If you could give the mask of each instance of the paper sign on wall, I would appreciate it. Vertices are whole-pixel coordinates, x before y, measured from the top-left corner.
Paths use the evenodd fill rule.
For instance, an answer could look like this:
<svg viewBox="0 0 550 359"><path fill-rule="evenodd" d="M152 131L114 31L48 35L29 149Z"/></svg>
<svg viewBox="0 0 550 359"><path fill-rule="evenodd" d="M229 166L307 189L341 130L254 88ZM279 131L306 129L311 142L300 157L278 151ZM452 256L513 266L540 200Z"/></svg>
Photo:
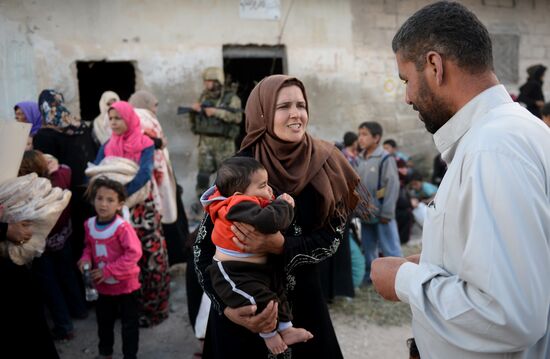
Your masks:
<svg viewBox="0 0 550 359"><path fill-rule="evenodd" d="M241 18L246 19L273 20L280 20L280 0L240 0L239 12Z"/></svg>

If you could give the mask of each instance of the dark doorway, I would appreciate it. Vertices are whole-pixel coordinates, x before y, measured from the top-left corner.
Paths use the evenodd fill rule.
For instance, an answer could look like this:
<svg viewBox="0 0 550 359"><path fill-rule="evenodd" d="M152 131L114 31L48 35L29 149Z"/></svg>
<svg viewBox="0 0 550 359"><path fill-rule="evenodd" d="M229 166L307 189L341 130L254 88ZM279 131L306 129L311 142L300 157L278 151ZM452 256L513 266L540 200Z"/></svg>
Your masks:
<svg viewBox="0 0 550 359"><path fill-rule="evenodd" d="M256 84L265 77L274 74L282 74L286 72L286 58L284 46L235 46L227 45L223 47L224 63L224 70L226 77L226 85L233 87L241 100L244 112L245 105L250 93ZM235 142L238 149L245 134L245 118L243 118L240 134Z"/></svg>
<svg viewBox="0 0 550 359"><path fill-rule="evenodd" d="M135 91L135 72L134 65L130 62L117 61L113 62L102 61L92 62L77 61L77 74L79 85L81 119L88 121L92 121L99 113L99 101L103 92L110 90L116 92L122 100L127 100Z"/></svg>

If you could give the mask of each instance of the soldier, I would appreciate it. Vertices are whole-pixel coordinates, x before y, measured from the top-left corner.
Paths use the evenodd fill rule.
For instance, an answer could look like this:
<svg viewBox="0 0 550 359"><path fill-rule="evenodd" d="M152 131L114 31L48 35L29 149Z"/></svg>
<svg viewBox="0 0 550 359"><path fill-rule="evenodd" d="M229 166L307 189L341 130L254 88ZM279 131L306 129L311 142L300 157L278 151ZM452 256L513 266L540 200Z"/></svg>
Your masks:
<svg viewBox="0 0 550 359"><path fill-rule="evenodd" d="M217 67L209 67L203 71L204 90L197 103L193 104L190 115L192 131L199 136L198 170L196 188L197 198L210 186L210 175L216 172L219 165L222 161L232 156L235 152L234 140L238 136L240 129L239 125L242 119L241 102L238 96L228 88L224 88L224 74L222 69Z"/></svg>

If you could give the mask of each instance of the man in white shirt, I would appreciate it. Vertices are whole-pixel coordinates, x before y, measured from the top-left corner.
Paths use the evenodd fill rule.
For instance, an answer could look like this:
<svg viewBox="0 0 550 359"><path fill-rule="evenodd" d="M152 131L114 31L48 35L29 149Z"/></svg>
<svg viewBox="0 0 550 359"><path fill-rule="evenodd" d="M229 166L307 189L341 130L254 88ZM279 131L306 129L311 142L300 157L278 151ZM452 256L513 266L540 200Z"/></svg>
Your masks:
<svg viewBox="0 0 550 359"><path fill-rule="evenodd" d="M493 72L491 39L485 27L476 16L459 3L439 2L424 7L405 22L394 37L392 44L401 78L406 83L406 102L418 112L428 131L434 134L435 143L449 167L434 200L429 204L423 232L423 249L420 257L404 258L389 257L376 259L372 264L371 278L376 289L385 299L410 303L413 316L413 331L422 358L492 358L537 359L550 358L550 335L548 331L550 304L550 130L538 119L512 100Z"/></svg>

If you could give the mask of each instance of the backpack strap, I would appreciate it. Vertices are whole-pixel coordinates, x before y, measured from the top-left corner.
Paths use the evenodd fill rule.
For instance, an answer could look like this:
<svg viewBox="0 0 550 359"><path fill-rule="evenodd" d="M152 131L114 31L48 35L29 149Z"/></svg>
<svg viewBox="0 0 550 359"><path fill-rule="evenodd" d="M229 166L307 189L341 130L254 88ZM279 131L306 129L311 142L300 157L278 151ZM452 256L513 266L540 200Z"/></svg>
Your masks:
<svg viewBox="0 0 550 359"><path fill-rule="evenodd" d="M377 193L382 187L382 175L384 164L386 161L391 155L392 154L385 154L387 155L383 156L379 166L378 176L377 189ZM384 199L384 197L383 195L380 199L379 197L380 203L383 203Z"/></svg>

